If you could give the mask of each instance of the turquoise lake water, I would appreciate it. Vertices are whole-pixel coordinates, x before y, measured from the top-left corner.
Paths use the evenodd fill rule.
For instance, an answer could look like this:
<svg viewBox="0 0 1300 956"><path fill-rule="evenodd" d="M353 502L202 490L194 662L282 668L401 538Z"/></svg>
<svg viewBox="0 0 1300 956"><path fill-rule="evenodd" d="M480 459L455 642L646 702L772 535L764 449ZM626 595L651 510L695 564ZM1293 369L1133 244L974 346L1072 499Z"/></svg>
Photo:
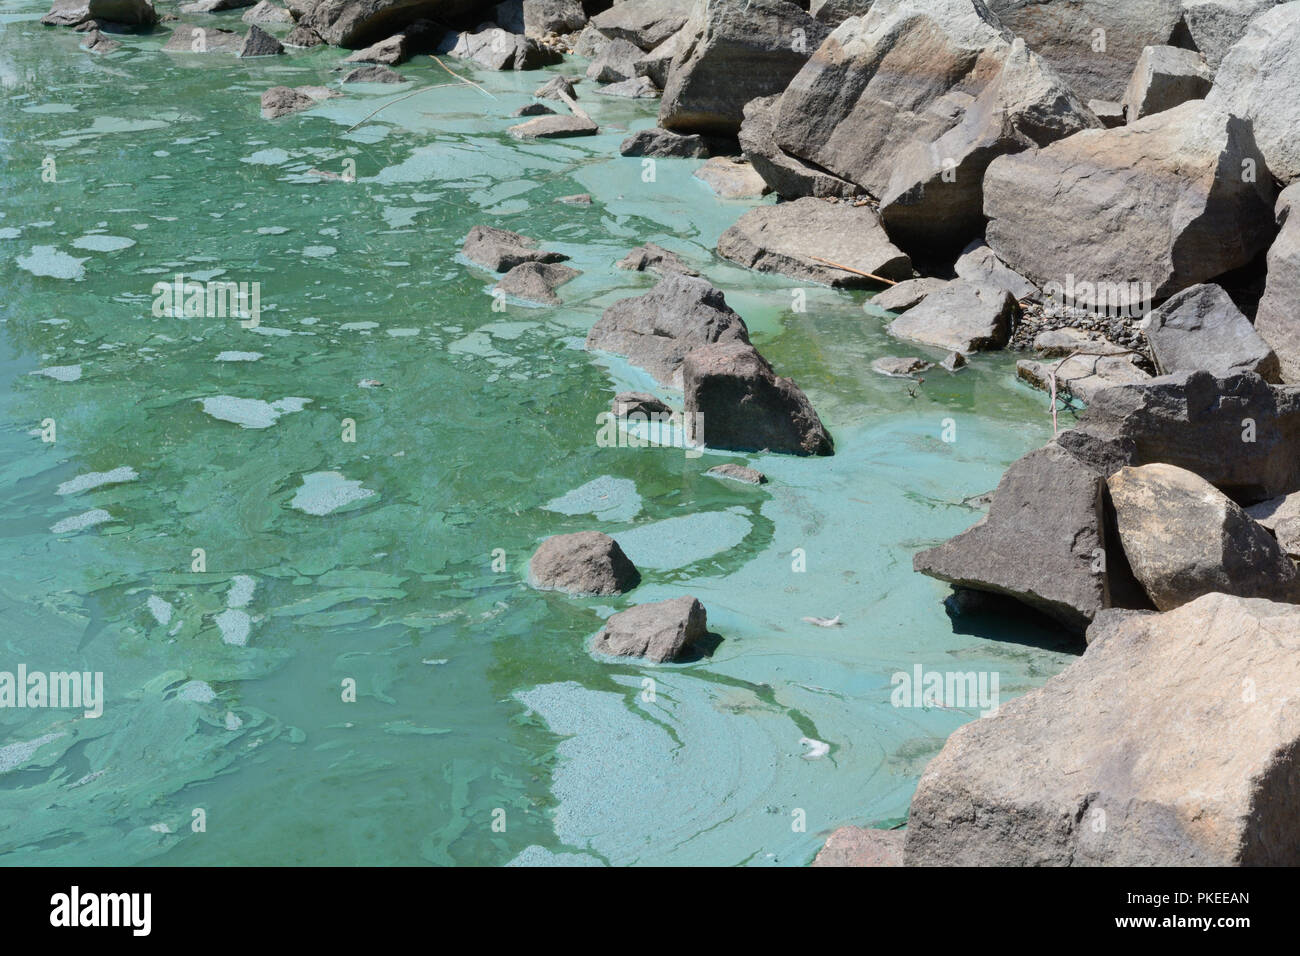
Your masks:
<svg viewBox="0 0 1300 956"><path fill-rule="evenodd" d="M103 57L78 50L82 35L37 24L48 5L24 0L6 7L0 50L0 670L102 671L107 699L99 719L71 710L0 709L0 864L806 864L836 825L900 823L923 765L975 711L891 707L891 673L914 668L998 672L1003 700L1041 684L1071 659L1051 633L991 621L957 634L941 602L947 587L911 572L912 552L968 527L979 515L961 500L992 489L1006 465L1051 434L1044 396L1015 383L1011 356L980 357L962 374L930 373L919 388L871 373L871 358L918 351L889 339L863 294L808 287L806 312L793 310L795 283L742 270L713 256L715 240L751 204L719 201L692 173L700 161L658 160L653 183L616 149L628 131L653 125L656 105L584 94L601 136L523 145L506 136L512 113L555 70L497 74L447 62L487 90L442 86L394 105L351 133L347 128L409 87L358 87L310 112L271 122L259 118L259 94L270 85L338 84L339 51L326 48L252 61L161 53L165 29ZM582 350L583 336L608 303L649 289L655 277L615 269L614 262L645 240L676 249L725 292L769 360L806 389L835 438L837 454L824 460L597 446L597 418L617 389L654 384L635 368ZM700 597L722 642L709 660L661 667L593 659L585 643L613 610L684 594ZM479 222L517 230L569 255L582 276L560 289L563 307L492 306L492 276L458 258L465 232ZM525 586L526 560L546 535L595 528L615 535L645 576L639 589L619 599L575 599ZM153 283L175 276L260 283L261 323L153 314ZM771 477L761 489L702 476L724 460L751 464ZM427 56L400 69L421 86L451 79ZM590 208L554 202L578 191L594 195ZM817 628L801 618L838 616L843 627ZM343 171L351 159L354 183L312 174ZM235 26L240 10L207 19Z"/></svg>

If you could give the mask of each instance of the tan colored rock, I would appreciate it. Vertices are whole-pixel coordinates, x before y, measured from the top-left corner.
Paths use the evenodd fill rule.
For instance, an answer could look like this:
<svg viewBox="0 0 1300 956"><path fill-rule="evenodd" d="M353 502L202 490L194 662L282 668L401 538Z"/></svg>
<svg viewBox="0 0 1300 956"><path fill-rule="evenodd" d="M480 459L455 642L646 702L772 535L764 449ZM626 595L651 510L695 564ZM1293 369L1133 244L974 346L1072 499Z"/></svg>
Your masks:
<svg viewBox="0 0 1300 956"><path fill-rule="evenodd" d="M905 834L903 830L884 830L846 826L836 830L831 834L811 865L815 867L890 867L903 865L903 847Z"/></svg>

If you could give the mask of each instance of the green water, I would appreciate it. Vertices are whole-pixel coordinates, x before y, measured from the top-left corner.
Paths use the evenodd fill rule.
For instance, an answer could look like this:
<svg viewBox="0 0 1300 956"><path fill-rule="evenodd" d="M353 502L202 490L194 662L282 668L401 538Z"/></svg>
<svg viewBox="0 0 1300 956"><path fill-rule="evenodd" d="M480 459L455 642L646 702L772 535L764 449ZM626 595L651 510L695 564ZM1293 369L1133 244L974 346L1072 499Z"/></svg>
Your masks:
<svg viewBox="0 0 1300 956"><path fill-rule="evenodd" d="M80 35L38 25L45 3L21 0L6 7L0 45L0 670L103 671L107 701L98 720L72 710L0 709L0 862L7 864L465 864L548 863L805 864L836 825L899 822L924 763L974 710L892 708L890 674L914 667L999 672L1004 700L1043 682L1069 659L1050 635L1025 626L958 634L940 603L947 589L910 571L911 553L975 521L960 499L991 489L1006 464L1047 437L1044 399L1014 383L1006 357L981 358L962 375L933 374L917 389L868 371L871 357L917 351L890 341L860 295L808 288L806 311L793 311L792 284L716 261L710 249L747 204L716 201L686 160L659 160L653 182L616 148L628 130L652 125L656 105L584 96L605 132L591 139L521 145L503 132L546 73L494 74L455 65L489 92L455 84L412 97L348 133L370 110L412 87L357 87L313 111L270 123L257 114L266 87L337 82L338 51L320 49L254 61L162 54L163 30L106 57L79 51ZM816 460L597 446L596 417L617 387L651 385L639 371L581 350L584 334L609 302L648 289L654 278L612 267L632 247L650 239L680 251L726 292L770 360L807 390L836 438L837 456ZM584 644L612 609L687 593L700 597L722 642L710 660L667 668L593 660ZM457 258L463 235L478 222L538 236L582 271L558 308L492 307L491 277ZM581 601L525 587L526 559L545 535L595 527L618 536L645 579L627 598ZM261 327L249 330L230 318L154 316L152 284L176 275L260 283ZM701 476L721 461L747 461L773 479L761 489ZM451 79L428 58L401 69L421 86ZM63 483L99 472L130 478L79 491ZM355 183L312 175L354 160ZM805 759L804 736L831 745L821 759ZM590 208L553 202L577 191L594 194ZM838 615L845 626L819 629L800 619Z"/></svg>

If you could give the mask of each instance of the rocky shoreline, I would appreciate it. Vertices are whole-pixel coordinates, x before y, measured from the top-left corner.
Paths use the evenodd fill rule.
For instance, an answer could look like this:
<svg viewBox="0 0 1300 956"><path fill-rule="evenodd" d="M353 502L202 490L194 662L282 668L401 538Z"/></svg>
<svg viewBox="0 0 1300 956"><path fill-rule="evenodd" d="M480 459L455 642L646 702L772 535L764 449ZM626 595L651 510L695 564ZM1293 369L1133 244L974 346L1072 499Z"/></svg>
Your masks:
<svg viewBox="0 0 1300 956"><path fill-rule="evenodd" d="M952 374L990 350L1024 353L1016 374L1059 406L1086 405L1073 426L1011 465L977 525L914 556L914 569L963 591L1007 596L1079 635L1087 650L1046 686L957 731L921 777L904 837L893 831L837 830L817 865L1272 865L1300 863L1300 717L1287 705L1300 673L1300 226L1291 212L1300 192L1300 2L1171 0L989 0L619 0L613 3L572 0L290 0L200 0L161 15L150 0L58 0L43 22L88 33L85 50L110 55L129 34L171 28L168 55L264 57L327 44L347 49L343 83L406 83L396 67L426 52L451 61L516 72L583 59L582 75L551 78L507 132L518 141L595 135L601 128L580 104L591 94L660 100L657 129L632 134L619 150L630 162L666 156L710 160L701 176L721 199L772 194L777 201L748 209L718 240L719 258L798 283L874 291L866 316L928 357L880 356L875 371L910 378L936 363ZM647 243L617 265L660 275L651 291L611 304L586 336L587 349L621 356L683 399L677 410L650 394L618 394L610 414L620 430L664 424L690 447L828 457L835 442L805 393L761 355L725 294L673 253ZM693 659L717 644L700 601L684 597L626 607L591 638L592 653L666 663ZM472 266L498 275L493 294L556 307L577 271L539 240L482 223L459 251ZM573 595L627 595L641 577L614 539L594 531L547 538L530 560L529 583ZM300 113L345 90L278 86L261 94L267 121ZM243 34L204 23L205 14L245 7ZM764 476L738 465L717 475L758 485Z"/></svg>

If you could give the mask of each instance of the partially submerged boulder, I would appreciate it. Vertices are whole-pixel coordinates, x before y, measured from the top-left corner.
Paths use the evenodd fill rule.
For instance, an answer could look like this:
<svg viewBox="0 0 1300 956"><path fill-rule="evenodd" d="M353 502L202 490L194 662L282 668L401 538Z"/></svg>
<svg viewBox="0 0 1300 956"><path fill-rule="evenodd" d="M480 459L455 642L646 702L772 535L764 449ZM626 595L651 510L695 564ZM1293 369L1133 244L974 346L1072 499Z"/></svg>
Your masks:
<svg viewBox="0 0 1300 956"><path fill-rule="evenodd" d="M608 307L587 335L586 347L624 356L633 364L645 369L660 383L675 387L681 387L682 364L687 354L696 347L719 342L748 344L748 332L743 319L728 306L723 293L704 279L680 274L668 274L647 293L619 301Z"/></svg>
<svg viewBox="0 0 1300 956"><path fill-rule="evenodd" d="M1011 324L1020 315L1020 308L1014 296L1004 289L972 284L963 280L955 280L928 295L917 305L907 311L889 326L889 333L897 337L963 353L999 349L1006 345L1010 335Z"/></svg>
<svg viewBox="0 0 1300 956"><path fill-rule="evenodd" d="M237 32L220 28L178 23L173 28L171 35L161 49L168 52L204 54L211 53L225 53L238 55L245 45L245 38Z"/></svg>
<svg viewBox="0 0 1300 956"><path fill-rule="evenodd" d="M594 135L598 132L598 125L585 115L557 114L537 117L509 128L507 132L515 139L529 139L567 138Z"/></svg>
<svg viewBox="0 0 1300 956"><path fill-rule="evenodd" d="M378 64L371 64L354 69L345 75L342 81L344 84L355 83L371 83L396 84L408 82L407 78L386 66Z"/></svg>
<svg viewBox="0 0 1300 956"><path fill-rule="evenodd" d="M1143 117L1172 108L1190 100L1203 99L1210 89L1213 79L1213 73L1201 52L1171 46L1148 46L1143 50L1123 98L1122 105L1127 121L1132 122Z"/></svg>
<svg viewBox="0 0 1300 956"><path fill-rule="evenodd" d="M911 260L888 239L875 211L868 206L826 202L810 197L795 201L753 208L721 235L716 249L721 256L757 271L778 273L795 279L837 287L862 287L880 283L858 273L865 272L887 279L903 280L911 276ZM830 261L857 271L837 268Z"/></svg>
<svg viewBox="0 0 1300 956"><path fill-rule="evenodd" d="M616 264L618 268L639 271L651 270L664 275L675 273L691 276L698 276L698 272L692 268L677 254L654 243L649 242L632 250Z"/></svg>
<svg viewBox="0 0 1300 956"><path fill-rule="evenodd" d="M558 62L562 58L558 53L530 38L517 34L513 34L496 27L488 26L476 32L461 32L449 52L459 58L471 60L481 66L494 70L532 70Z"/></svg>
<svg viewBox="0 0 1300 956"><path fill-rule="evenodd" d="M1116 290L1131 309L1147 299L1159 300L1248 263L1272 240L1273 189L1264 159L1251 136L1250 124L1208 106L1205 101L1194 101L1114 130L1087 130L1043 148L999 157L989 167L984 182L984 209L990 220L986 233L988 244L1003 262L1042 287L1076 280ZM1248 160L1257 164L1258 178L1242 176Z"/></svg>
<svg viewBox="0 0 1300 956"><path fill-rule="evenodd" d="M1251 370L1272 383L1279 380L1278 357L1257 332L1249 320L1219 285L1203 284L1184 289L1149 314L1141 326L1160 374L1202 369L1221 376Z"/></svg>
<svg viewBox="0 0 1300 956"><path fill-rule="evenodd" d="M1159 463L1121 469L1107 480L1115 511L1119 536L1132 571L1158 610L1170 610L1211 592L1294 602L1300 599L1300 577L1295 564L1271 535L1239 506L1199 476L1176 466Z"/></svg>
<svg viewBox="0 0 1300 956"><path fill-rule="evenodd" d="M588 531L553 536L545 540L531 558L529 568L529 583L534 587L545 590L558 590L575 595L604 595L624 593L636 587L640 580L640 574L613 538L600 532Z"/></svg>
<svg viewBox="0 0 1300 956"><path fill-rule="evenodd" d="M637 415L646 416L671 414L672 410L669 406L657 397L649 393L643 392L623 392L617 394L611 402L611 410L616 418L625 418L630 415Z"/></svg>
<svg viewBox="0 0 1300 956"><path fill-rule="evenodd" d="M765 484L768 480L765 474L755 469L732 463L726 463L709 468L705 473L708 476L720 479L739 481L743 483L755 485Z"/></svg>
<svg viewBox="0 0 1300 956"><path fill-rule="evenodd" d="M429 20L444 23L453 22L474 12L480 0L320 0L299 16L299 23L313 31L331 45L355 49L371 44L419 20Z"/></svg>
<svg viewBox="0 0 1300 956"><path fill-rule="evenodd" d="M833 441L807 397L792 380L780 377L750 343L732 339L698 347L687 354L682 366L682 375L688 440L721 450L762 451L800 455L833 455Z"/></svg>
<svg viewBox="0 0 1300 956"><path fill-rule="evenodd" d="M1278 198L1275 212L1277 224L1282 228L1267 254L1267 283L1256 313L1254 329L1277 353L1282 381L1300 385L1300 182L1285 189Z"/></svg>
<svg viewBox="0 0 1300 956"><path fill-rule="evenodd" d="M932 367L933 363L917 357L883 356L872 361L872 369L877 373L891 377L912 378L918 373Z"/></svg>
<svg viewBox="0 0 1300 956"><path fill-rule="evenodd" d="M493 271L505 272L524 262L554 263L568 260L568 255L540 249L538 241L511 231L483 225L472 227L460 251L466 258Z"/></svg>
<svg viewBox="0 0 1300 956"><path fill-rule="evenodd" d="M73 26L92 20L102 23L108 23L140 28L152 27L160 19L150 0L55 0L50 11L39 21L45 25L64 26Z"/></svg>
<svg viewBox="0 0 1300 956"><path fill-rule="evenodd" d="M580 274L578 270L561 264L526 261L511 268L494 287L497 291L525 300L546 305L561 305L561 299L553 290Z"/></svg>
<svg viewBox="0 0 1300 956"><path fill-rule="evenodd" d="M272 119L311 108L326 99L341 95L338 91L318 86L303 86L295 88L280 86L266 90L261 96L260 105L263 118Z"/></svg>
<svg viewBox="0 0 1300 956"><path fill-rule="evenodd" d="M926 768L911 803L904 855L908 865L981 866L1188 866L1295 865L1300 863L1300 792L1295 785L1295 753L1300 744L1300 711L1292 705L1300 678L1300 607L1213 593L1165 614L1125 617L1089 646L1087 653L1043 687L1001 706L996 715L972 721L956 731Z"/></svg>
<svg viewBox="0 0 1300 956"><path fill-rule="evenodd" d="M275 38L256 25L250 25L249 29L238 55L242 58L278 55L285 53L283 45Z"/></svg>
<svg viewBox="0 0 1300 956"><path fill-rule="evenodd" d="M699 135L683 135L656 127L639 131L626 138L620 146L620 155L632 157L649 157L666 158L670 157L701 158L708 155L707 146Z"/></svg>
<svg viewBox="0 0 1300 956"><path fill-rule="evenodd" d="M768 185L749 163L738 162L728 157L718 156L710 159L702 166L695 171L693 175L707 184L718 197L726 199L757 198L769 191Z"/></svg>
<svg viewBox="0 0 1300 956"><path fill-rule="evenodd" d="M592 642L592 650L605 655L643 658L655 663L673 662L684 658L699 640L707 636L707 615L704 607L696 598L687 596L659 602L638 605L610 617Z"/></svg>

